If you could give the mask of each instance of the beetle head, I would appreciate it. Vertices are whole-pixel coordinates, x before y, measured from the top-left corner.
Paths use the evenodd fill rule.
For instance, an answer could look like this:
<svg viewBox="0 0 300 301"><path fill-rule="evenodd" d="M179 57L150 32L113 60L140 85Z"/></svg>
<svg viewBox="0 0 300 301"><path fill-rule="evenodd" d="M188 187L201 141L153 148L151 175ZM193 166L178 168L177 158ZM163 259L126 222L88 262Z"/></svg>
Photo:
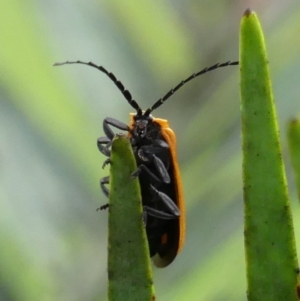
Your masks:
<svg viewBox="0 0 300 301"><path fill-rule="evenodd" d="M138 113L133 116L134 122L133 136L137 137L142 138L146 137L147 133L148 126L151 122L153 118L151 115L139 114Z"/></svg>

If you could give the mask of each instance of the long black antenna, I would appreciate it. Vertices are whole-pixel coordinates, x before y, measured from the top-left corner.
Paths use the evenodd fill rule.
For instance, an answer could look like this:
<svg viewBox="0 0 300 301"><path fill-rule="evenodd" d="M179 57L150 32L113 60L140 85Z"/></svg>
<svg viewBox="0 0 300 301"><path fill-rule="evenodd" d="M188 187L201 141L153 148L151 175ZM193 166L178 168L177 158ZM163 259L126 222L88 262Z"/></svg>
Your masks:
<svg viewBox="0 0 300 301"><path fill-rule="evenodd" d="M170 97L185 84L198 76L199 76L210 71L214 70L218 68L229 66L237 65L240 63L237 61L234 62L228 61L224 63L218 63L210 67L207 67L202 70L198 72L193 74L184 80L179 83L176 87L172 89L164 96L154 103L154 105L150 108L146 110L144 114L145 116L149 116L153 110L157 109L159 107Z"/></svg>
<svg viewBox="0 0 300 301"><path fill-rule="evenodd" d="M82 64L90 66L95 68L106 74L114 83L122 93L128 102L137 112L138 116L142 115L142 111L137 102L133 99L132 98L131 94L115 76L113 73L107 71L104 67L100 66L98 66L95 64L91 62L84 62L77 60L79 61L68 61L60 63L56 63L52 66L61 66L67 64Z"/></svg>

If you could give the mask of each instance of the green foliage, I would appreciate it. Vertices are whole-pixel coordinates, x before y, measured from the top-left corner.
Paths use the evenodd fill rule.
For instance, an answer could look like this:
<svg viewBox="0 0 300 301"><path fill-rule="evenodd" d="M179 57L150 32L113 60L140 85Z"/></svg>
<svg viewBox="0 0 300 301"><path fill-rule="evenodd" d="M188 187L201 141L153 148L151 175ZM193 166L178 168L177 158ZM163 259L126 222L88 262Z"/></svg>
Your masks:
<svg viewBox="0 0 300 301"><path fill-rule="evenodd" d="M154 293L152 274L146 235L142 220L142 210L140 189L138 179L132 180L131 175L137 168L135 160L129 140L126 137L116 136L112 144L110 182L109 223L108 256L109 301L132 301L147 300L151 301L155 298Z"/></svg>
<svg viewBox="0 0 300 301"><path fill-rule="evenodd" d="M240 39L241 112L242 116L243 175L244 183L245 230L245 242L248 289L248 300L255 301L297 300L297 259L293 229L293 224L287 192L287 187L281 155L281 148L279 144L278 128L268 67L266 51L261 27L255 13L247 10L241 22Z"/></svg>

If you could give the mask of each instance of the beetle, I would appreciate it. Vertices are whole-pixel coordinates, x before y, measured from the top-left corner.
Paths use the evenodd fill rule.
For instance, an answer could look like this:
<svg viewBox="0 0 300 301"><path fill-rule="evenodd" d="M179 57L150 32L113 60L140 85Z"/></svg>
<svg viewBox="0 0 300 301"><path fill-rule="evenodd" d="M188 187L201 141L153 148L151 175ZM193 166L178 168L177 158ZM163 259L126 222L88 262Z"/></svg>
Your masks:
<svg viewBox="0 0 300 301"><path fill-rule="evenodd" d="M98 138L97 143L99 149L101 153L108 157L103 166L110 163L110 149L112 141L115 135L111 128L112 127L122 130L127 131L133 150L137 164L137 170L132 173L132 178L139 178L141 190L143 210L143 217L146 230L150 254L156 267L166 267L173 261L182 248L185 236L185 211L183 191L180 173L176 153L176 136L169 126L168 121L163 119L153 117L151 113L160 106L179 89L185 84L198 76L218 68L229 66L238 65L237 61L234 62L228 61L222 64L218 63L210 67L193 74L181 82L153 104L151 107L143 111L138 104L132 97L131 94L115 76L104 68L91 62L75 61L65 61L67 62L53 64L56 66L67 64L82 64L90 66L99 70L107 75L122 93L130 105L135 109L136 113L130 113L130 120L129 125L115 119L107 117L103 122L103 129L106 136ZM105 186L110 183L108 175L100 180L101 189L105 196L109 197L109 189ZM107 204L99 208L104 209L110 206Z"/></svg>

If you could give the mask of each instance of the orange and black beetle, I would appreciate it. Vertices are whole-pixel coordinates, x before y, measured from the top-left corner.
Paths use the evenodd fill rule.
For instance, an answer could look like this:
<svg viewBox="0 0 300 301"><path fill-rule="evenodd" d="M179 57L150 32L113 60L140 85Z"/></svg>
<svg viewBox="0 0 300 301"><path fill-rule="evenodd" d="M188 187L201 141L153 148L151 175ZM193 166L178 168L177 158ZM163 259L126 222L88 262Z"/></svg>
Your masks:
<svg viewBox="0 0 300 301"><path fill-rule="evenodd" d="M122 83L116 79L113 73L109 72L102 66L98 66L91 62L86 63L81 61L67 62L54 64L56 65L73 64L84 64L95 68L106 74L115 84L122 93L131 106L136 110L136 113L131 113L129 125L112 118L105 118L103 122L103 129L106 136L99 138L97 142L100 152L110 158L110 148L112 140L115 135L110 126L127 131L130 139L137 163L138 169L131 175L134 177L139 177L144 211L144 218L150 253L156 267L166 267L172 262L183 246L185 235L185 210L182 183L176 155L176 138L174 132L169 128L168 121L152 117L150 113L161 105L182 86L189 81L200 75L218 68L234 65L238 65L238 62L228 62L221 64L217 64L193 74L168 92L165 96L161 98L151 107L144 111L140 108L138 104L132 97L129 91L125 89ZM109 189L104 185L109 184L109 177L105 177L99 181L103 192L107 197L109 194ZM103 164L109 163L109 158ZM102 207L107 209L107 204Z"/></svg>

